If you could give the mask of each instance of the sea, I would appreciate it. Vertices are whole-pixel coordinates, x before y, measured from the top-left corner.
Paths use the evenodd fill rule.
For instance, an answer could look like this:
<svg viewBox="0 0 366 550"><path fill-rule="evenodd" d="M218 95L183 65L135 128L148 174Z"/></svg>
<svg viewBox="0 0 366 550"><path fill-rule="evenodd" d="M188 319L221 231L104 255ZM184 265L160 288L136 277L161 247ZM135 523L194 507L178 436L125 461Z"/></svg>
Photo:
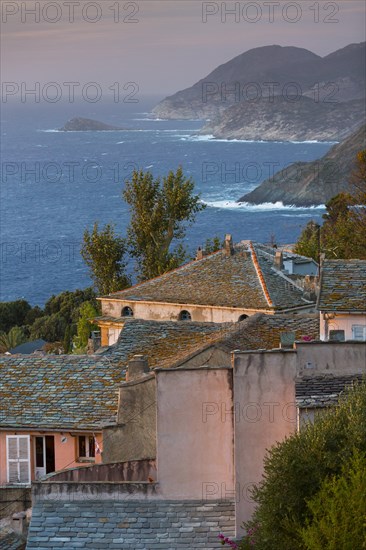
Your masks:
<svg viewBox="0 0 366 550"><path fill-rule="evenodd" d="M135 103L115 103L111 97L95 103L77 100L73 103L63 101L56 103L13 100L1 105L1 196L0 226L1 232L0 301L24 299L33 305L43 306L49 297L64 291L90 286L91 279L80 255L80 247L85 229L93 226L94 222L115 224L117 231L124 235L129 221L129 210L122 198L123 186L135 169L150 170L157 178L182 165L185 176L193 178L196 191L208 208L197 215L195 223L187 228L185 244L190 255L209 238L231 233L235 242L246 239L262 242L294 243L309 219L320 221L325 207L299 208L274 204L249 205L235 202L274 173L296 161L311 161L324 155L334 143L302 142L231 141L198 134L203 122L195 120L156 120L149 113L160 97L141 98ZM107 132L59 132L60 128L72 117L90 118L127 129ZM134 274L134 266L130 262L128 269Z"/></svg>

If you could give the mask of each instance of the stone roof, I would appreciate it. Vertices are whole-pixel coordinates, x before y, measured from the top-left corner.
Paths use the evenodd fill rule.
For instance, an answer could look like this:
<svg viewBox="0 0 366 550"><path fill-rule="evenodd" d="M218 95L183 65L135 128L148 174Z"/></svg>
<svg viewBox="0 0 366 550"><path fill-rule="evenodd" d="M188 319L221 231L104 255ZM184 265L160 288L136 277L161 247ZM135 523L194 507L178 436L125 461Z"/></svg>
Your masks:
<svg viewBox="0 0 366 550"><path fill-rule="evenodd" d="M196 355L211 346L214 346L228 353L228 354L235 350L246 351L263 349L267 350L280 348L281 334L285 332L293 332L295 336L295 340L319 340L319 316L316 314L285 314L267 315L259 313L249 317L245 320L230 326L223 332L213 336L210 342L203 346L196 346L192 351L190 355ZM178 359L174 364L168 365L172 367L177 367L183 361Z"/></svg>
<svg viewBox="0 0 366 550"><path fill-rule="evenodd" d="M150 368L170 366L172 362L189 354L198 346L206 345L227 332L235 324L229 323L219 324L182 321L156 321L124 318L124 326L116 343L108 348L103 352L103 356L109 356L118 361L120 365L126 367L129 360L135 355L141 354L147 357Z"/></svg>
<svg viewBox="0 0 366 550"><path fill-rule="evenodd" d="M150 550L155 549L168 550L185 548L191 550L199 548L222 549L218 534L223 533L227 536L233 537L235 530L235 510L233 501L221 499L220 501L170 500L155 499L142 493L139 501L132 498L138 490L137 484L127 484L123 494L116 495L117 490L108 498L114 487L118 488L122 485L106 484L98 484L104 489L106 496L98 499L94 497L69 501L59 499L35 501L28 535L27 550L41 550L61 548L72 550L79 548L90 549Z"/></svg>
<svg viewBox="0 0 366 550"><path fill-rule="evenodd" d="M0 531L0 550L25 550L26 544L23 538L13 532L9 533Z"/></svg>
<svg viewBox="0 0 366 550"><path fill-rule="evenodd" d="M41 357L33 356L0 356L0 427L63 429L94 429L114 420L118 404L118 386L125 378L125 371L128 361L136 354L148 355L150 366L167 366L175 359L189 352L195 345L209 342L212 336L225 330L230 324L224 324L183 322L161 322L127 319L117 343L95 356L49 355Z"/></svg>
<svg viewBox="0 0 366 550"><path fill-rule="evenodd" d="M341 376L333 375L327 375L307 376L296 380L295 388L296 390L296 401L299 408L319 408L334 405L338 402L339 396L344 392L345 388L350 386L354 383L362 380L363 374L356 374L352 375Z"/></svg>
<svg viewBox="0 0 366 550"><path fill-rule="evenodd" d="M322 266L320 284L320 293L318 301L318 309L321 311L343 311L366 312L366 260L350 259L352 260L325 260Z"/></svg>
<svg viewBox="0 0 366 550"><path fill-rule="evenodd" d="M117 405L117 386L123 379L122 370L117 363L106 357L62 355L34 356L0 356L0 426L17 428L92 429L100 427L101 423L108 422L115 416Z"/></svg>
<svg viewBox="0 0 366 550"><path fill-rule="evenodd" d="M269 254L264 252L261 247L249 242L235 245L232 255L228 254L223 250L184 265L157 278L141 283L130 288L104 297L110 299L130 302L141 301L199 305L255 310L280 310L295 307L304 306L310 303L303 299L303 291L281 273L273 268L273 260Z"/></svg>

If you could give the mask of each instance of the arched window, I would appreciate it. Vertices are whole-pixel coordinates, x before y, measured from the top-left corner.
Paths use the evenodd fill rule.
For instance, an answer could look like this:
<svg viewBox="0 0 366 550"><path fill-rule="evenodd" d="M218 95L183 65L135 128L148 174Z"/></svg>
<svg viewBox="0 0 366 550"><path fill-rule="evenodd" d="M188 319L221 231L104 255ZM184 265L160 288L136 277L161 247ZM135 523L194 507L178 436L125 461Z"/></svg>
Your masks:
<svg viewBox="0 0 366 550"><path fill-rule="evenodd" d="M187 311L186 310L182 310L179 315L179 320L186 321L190 321L192 319L191 314Z"/></svg>
<svg viewBox="0 0 366 550"><path fill-rule="evenodd" d="M238 322L240 322L244 320L249 316L245 314L243 314L239 316Z"/></svg>
<svg viewBox="0 0 366 550"><path fill-rule="evenodd" d="M122 309L122 316L125 317L133 317L134 315L132 308L131 308L127 306Z"/></svg>

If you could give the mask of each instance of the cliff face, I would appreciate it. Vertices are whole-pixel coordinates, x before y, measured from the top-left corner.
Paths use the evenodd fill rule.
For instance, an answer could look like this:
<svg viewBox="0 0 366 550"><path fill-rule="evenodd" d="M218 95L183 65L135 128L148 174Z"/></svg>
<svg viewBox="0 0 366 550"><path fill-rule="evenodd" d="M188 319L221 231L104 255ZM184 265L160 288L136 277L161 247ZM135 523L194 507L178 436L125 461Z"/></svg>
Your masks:
<svg viewBox="0 0 366 550"><path fill-rule="evenodd" d="M69 120L60 130L61 131L113 131L124 130L121 128L109 125L102 122L97 121L90 119L78 117Z"/></svg>
<svg viewBox="0 0 366 550"><path fill-rule="evenodd" d="M252 49L219 66L207 76L192 86L166 98L153 109L153 113L159 118L168 119L202 119L210 122L203 128L203 133L209 133L221 138L262 139L330 139L330 131L326 132L318 128L319 135L324 137L316 137L311 134L311 127L306 128L306 124L312 124L321 113L330 111L332 105L362 99L365 95L365 43L350 45L323 58L305 49L292 47L270 46ZM288 97L292 95L305 100L301 104L305 119L298 137L291 125L287 114L295 112ZM343 125L350 130L358 112L354 103L350 103L334 137L343 135L337 133ZM260 132L255 132L253 119L255 115L260 116ZM282 109L281 101L276 102L275 106L279 108L278 112L274 108L276 96L286 101ZM276 127L274 135L269 132L274 123ZM306 98L312 101L307 108ZM348 117L351 113L352 119L348 125ZM312 119L310 110L315 114Z"/></svg>
<svg viewBox="0 0 366 550"><path fill-rule="evenodd" d="M316 101L304 96L298 98L294 97L293 101L282 97L275 97L271 102L268 98L257 101L246 101L227 109L211 123L206 124L200 133L211 134L217 138L255 140L300 141L314 140L319 141L336 141L344 138L366 118L364 104L364 100L355 100L347 102L338 102Z"/></svg>
<svg viewBox="0 0 366 550"><path fill-rule="evenodd" d="M285 205L306 206L325 204L330 198L341 192L352 192L348 181L355 164L356 153L365 148L366 125L362 125L359 129L342 142L332 147L326 155L318 160L306 163L302 162L295 163L276 173L273 177L266 180L251 192L241 197L237 202L247 202L253 204L259 204L267 202L274 203L281 200Z"/></svg>

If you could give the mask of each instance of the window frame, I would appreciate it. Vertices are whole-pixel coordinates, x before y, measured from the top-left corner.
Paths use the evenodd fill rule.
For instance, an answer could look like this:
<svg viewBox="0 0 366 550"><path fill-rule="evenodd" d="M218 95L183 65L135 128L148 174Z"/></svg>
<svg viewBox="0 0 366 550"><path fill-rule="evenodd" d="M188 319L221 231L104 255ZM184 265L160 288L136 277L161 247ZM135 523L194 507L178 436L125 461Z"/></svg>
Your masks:
<svg viewBox="0 0 366 550"><path fill-rule="evenodd" d="M351 329L352 331L352 339L358 341L366 341L366 324L353 324ZM355 329L362 329L363 335L363 337L361 338L356 338L355 333Z"/></svg>
<svg viewBox="0 0 366 550"><path fill-rule="evenodd" d="M7 484L12 485L18 485L29 486L31 483L31 464L30 435L6 435L6 462L7 480ZM17 463L18 475L19 480L20 478L20 463L28 463L27 474L28 472L28 481L10 481L10 462ZM17 459L9 458L9 443L10 439L16 439L17 443ZM27 458L23 459L19 458L20 445L19 445L20 439L25 439L27 442Z"/></svg>
<svg viewBox="0 0 366 550"><path fill-rule="evenodd" d="M96 454L96 448L94 436L90 434L81 434L77 436L77 457L76 462L95 462ZM85 452L86 456L80 456L80 448L81 438L84 438ZM91 454L91 449L93 450L94 454ZM91 446L91 440L93 440L92 447Z"/></svg>

